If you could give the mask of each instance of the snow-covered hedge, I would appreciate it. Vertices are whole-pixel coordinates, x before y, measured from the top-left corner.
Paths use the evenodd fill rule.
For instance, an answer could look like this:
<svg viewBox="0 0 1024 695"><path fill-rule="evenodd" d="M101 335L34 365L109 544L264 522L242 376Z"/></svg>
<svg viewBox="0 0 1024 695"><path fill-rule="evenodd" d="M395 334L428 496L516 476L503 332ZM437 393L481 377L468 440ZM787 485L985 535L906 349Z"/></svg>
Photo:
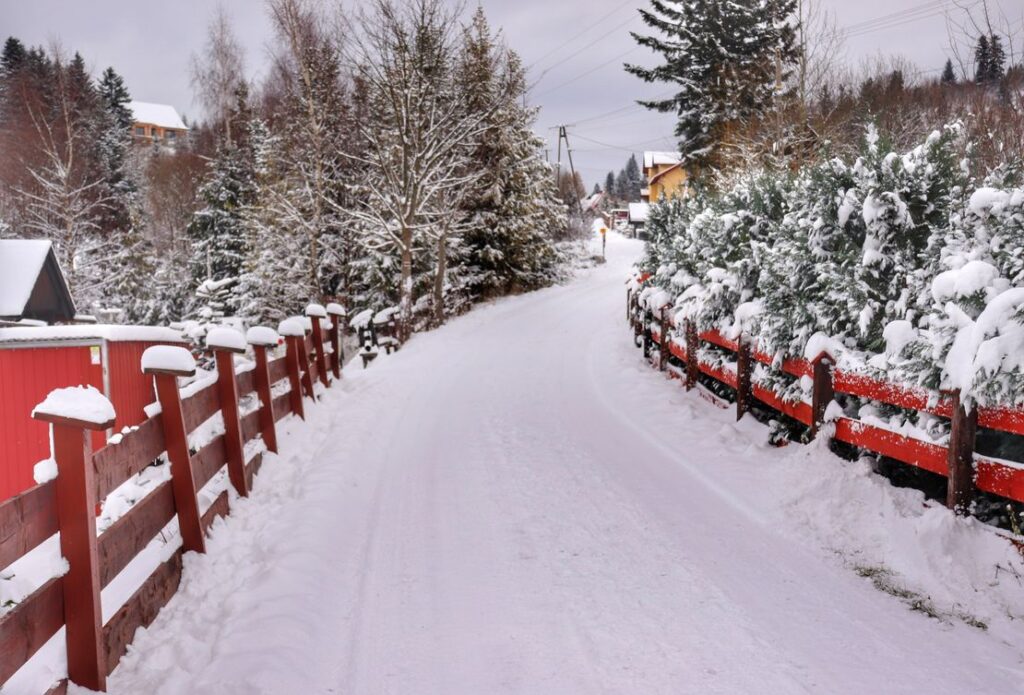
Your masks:
<svg viewBox="0 0 1024 695"><path fill-rule="evenodd" d="M800 356L827 340L843 367L934 390L955 388L984 405L1024 405L1024 191L1008 166L983 178L974 177L959 153L967 151L958 123L933 133L910 152L890 152L873 129L868 132L863 155L853 162L830 158L811 168L783 177L762 172L745 175L728 190L662 203L653 209L647 226L650 239L643 269L653 274L653 283L672 294L677 319L690 318L733 335L745 330L768 353Z"/></svg>

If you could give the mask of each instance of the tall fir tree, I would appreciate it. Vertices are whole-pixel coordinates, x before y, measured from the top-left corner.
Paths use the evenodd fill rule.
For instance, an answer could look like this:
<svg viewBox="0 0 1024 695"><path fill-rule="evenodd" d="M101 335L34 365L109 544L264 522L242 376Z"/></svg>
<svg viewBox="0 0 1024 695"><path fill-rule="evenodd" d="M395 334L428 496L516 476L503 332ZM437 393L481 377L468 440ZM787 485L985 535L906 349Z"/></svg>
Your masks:
<svg viewBox="0 0 1024 695"><path fill-rule="evenodd" d="M955 84L957 81L953 64L951 59L947 59L942 72L941 81L944 84Z"/></svg>
<svg viewBox="0 0 1024 695"><path fill-rule="evenodd" d="M668 98L638 102L647 108L677 115L675 133L684 165L694 173L707 168L714 169L722 165L720 144L729 139L731 129L744 119L761 117L773 102L777 88L786 78L799 55L793 18L797 0L690 0L684 3L651 0L652 10L640 9L641 19L657 33L649 36L631 33L636 42L658 53L664 62L654 67L626 64L626 70L647 82L664 82L672 85L676 93Z"/></svg>

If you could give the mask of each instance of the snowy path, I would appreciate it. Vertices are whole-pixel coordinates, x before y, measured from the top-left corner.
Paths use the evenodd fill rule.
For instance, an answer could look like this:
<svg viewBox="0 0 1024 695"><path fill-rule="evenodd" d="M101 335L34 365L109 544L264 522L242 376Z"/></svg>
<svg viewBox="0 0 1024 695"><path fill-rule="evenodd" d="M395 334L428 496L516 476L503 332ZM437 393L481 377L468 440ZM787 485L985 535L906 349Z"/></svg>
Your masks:
<svg viewBox="0 0 1024 695"><path fill-rule="evenodd" d="M807 535L780 526L778 519L803 513L799 500L778 498L788 455L763 447L764 427L716 409L643 365L624 322L624 275L641 248L636 242L611 238L609 263L572 283L479 309L439 331L419 336L399 354L364 371L350 369L344 388L331 390L308 424L294 423L283 458L266 462L254 495L217 529L207 556L189 558L182 590L114 675L111 693L325 693L380 694L753 693L1012 693L1024 689L1022 652L1005 630L982 631L959 622L930 619L876 589ZM850 473L881 510L890 490ZM830 500L838 527L852 522L838 500ZM838 461L819 453L818 467L840 473Z"/></svg>

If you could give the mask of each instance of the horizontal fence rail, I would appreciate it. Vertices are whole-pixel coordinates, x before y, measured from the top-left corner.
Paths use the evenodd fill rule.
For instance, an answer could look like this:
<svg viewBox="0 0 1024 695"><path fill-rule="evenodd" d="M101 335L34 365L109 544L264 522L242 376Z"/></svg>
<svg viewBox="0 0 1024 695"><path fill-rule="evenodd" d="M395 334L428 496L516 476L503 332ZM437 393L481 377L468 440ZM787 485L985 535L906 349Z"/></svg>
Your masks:
<svg viewBox="0 0 1024 695"><path fill-rule="evenodd" d="M328 387L341 376L339 329L341 316L331 312L326 331L315 317L305 336L285 338L285 354L274 358L270 353L274 346L251 343L256 368L236 373L230 350L213 347L218 379L183 398L174 374L155 373L160 412L125 434L120 440L91 454L86 428L52 421L58 476L0 504L0 569L7 568L59 533L61 553L70 565L66 575L51 578L0 617L0 688L45 644L65 626L69 681L94 690L105 690L106 678L115 669L138 628L149 626L176 591L182 575L182 554L190 550L205 552L205 534L216 519L229 513L229 497L226 489L200 514L198 492L226 467L231 487L241 496L247 495L262 461L262 450L245 457L246 444L261 439L263 449L277 452L276 422L291 414L303 416L304 400L315 399L314 383ZM106 622L101 619L100 593L177 517L183 545L153 571ZM164 455L169 462L172 477L156 486L102 532L96 534L96 510L114 491ZM217 414L224 420L224 432L192 450L187 437ZM257 407L241 416L241 402L255 395ZM67 682L61 682L51 692L63 691Z"/></svg>
<svg viewBox="0 0 1024 695"><path fill-rule="evenodd" d="M959 394L942 394L938 399L924 389L893 383L836 368L832 357L824 353L813 360L789 357L779 361L755 348L753 339L732 340L716 330L701 330L689 320L677 326L667 305L653 309L641 306L638 291L627 290L627 311L637 344L648 353L656 354L660 368L674 378L682 379L688 389L695 387L700 373L736 390L737 419L747 411L753 399L811 428L814 435L825 423L826 408L836 395L854 396L951 420L951 432L948 445L928 441L844 415L835 418L831 436L836 440L949 478L947 505L965 514L976 489L1024 503L1024 464L990 459L973 452L977 427L1018 435L1024 434L1024 410L1000 407L973 407L969 412L959 403ZM770 388L751 382L755 362L776 367L793 378L811 378L813 401L788 402ZM712 345L734 356L736 367L716 365L700 359L699 352L702 345ZM669 368L671 357L685 366L679 371Z"/></svg>

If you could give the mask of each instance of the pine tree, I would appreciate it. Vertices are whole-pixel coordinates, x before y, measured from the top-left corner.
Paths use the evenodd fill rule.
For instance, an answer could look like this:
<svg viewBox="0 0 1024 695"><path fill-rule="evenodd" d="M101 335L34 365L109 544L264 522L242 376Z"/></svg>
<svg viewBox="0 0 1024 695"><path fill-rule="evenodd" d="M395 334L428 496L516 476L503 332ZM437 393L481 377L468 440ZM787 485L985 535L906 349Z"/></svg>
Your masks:
<svg viewBox="0 0 1024 695"><path fill-rule="evenodd" d="M194 215L188 230L191 247L190 273L193 286L198 286L207 280L218 281L237 280L248 252L242 216L244 207L251 203L254 193L254 155L250 142L236 136L230 144L225 139L219 143L215 157L210 161L206 180L200 189L199 196L204 205ZM247 89L243 82L236 91L236 102L231 118L234 123L245 121L249 113Z"/></svg>
<svg viewBox="0 0 1024 695"><path fill-rule="evenodd" d="M1000 36L993 34L989 36L989 60L987 73L986 77L988 82L998 82L1004 77L1006 65L1006 56Z"/></svg>
<svg viewBox="0 0 1024 695"><path fill-rule="evenodd" d="M992 65L992 59L990 46L988 37L985 35L981 35L978 40L975 51L975 82L978 84L985 84L989 82Z"/></svg>
<svg viewBox="0 0 1024 695"><path fill-rule="evenodd" d="M944 84L954 84L957 82L953 64L951 59L947 59L941 77L941 82Z"/></svg>
<svg viewBox="0 0 1024 695"><path fill-rule="evenodd" d="M773 101L778 80L784 80L799 54L792 20L797 0L691 0L685 3L671 3L664 0L651 0L653 11L640 9L642 20L659 35L651 36L631 35L640 45L651 49L665 59L662 64L652 68L627 64L626 70L647 82L667 82L677 90L671 98L638 102L649 109L677 114L676 134L684 166L694 170L719 167L722 163L718 145L729 138L729 130L741 120L760 117Z"/></svg>
<svg viewBox="0 0 1024 695"><path fill-rule="evenodd" d="M605 178L604 189L605 193L610 196L617 197L616 193L617 189L614 172L609 171Z"/></svg>
<svg viewBox="0 0 1024 695"><path fill-rule="evenodd" d="M638 201L641 197L641 191L644 186L644 181L635 154L632 154L627 162L624 171L625 173L626 183L624 187L626 194L626 200L633 201Z"/></svg>

